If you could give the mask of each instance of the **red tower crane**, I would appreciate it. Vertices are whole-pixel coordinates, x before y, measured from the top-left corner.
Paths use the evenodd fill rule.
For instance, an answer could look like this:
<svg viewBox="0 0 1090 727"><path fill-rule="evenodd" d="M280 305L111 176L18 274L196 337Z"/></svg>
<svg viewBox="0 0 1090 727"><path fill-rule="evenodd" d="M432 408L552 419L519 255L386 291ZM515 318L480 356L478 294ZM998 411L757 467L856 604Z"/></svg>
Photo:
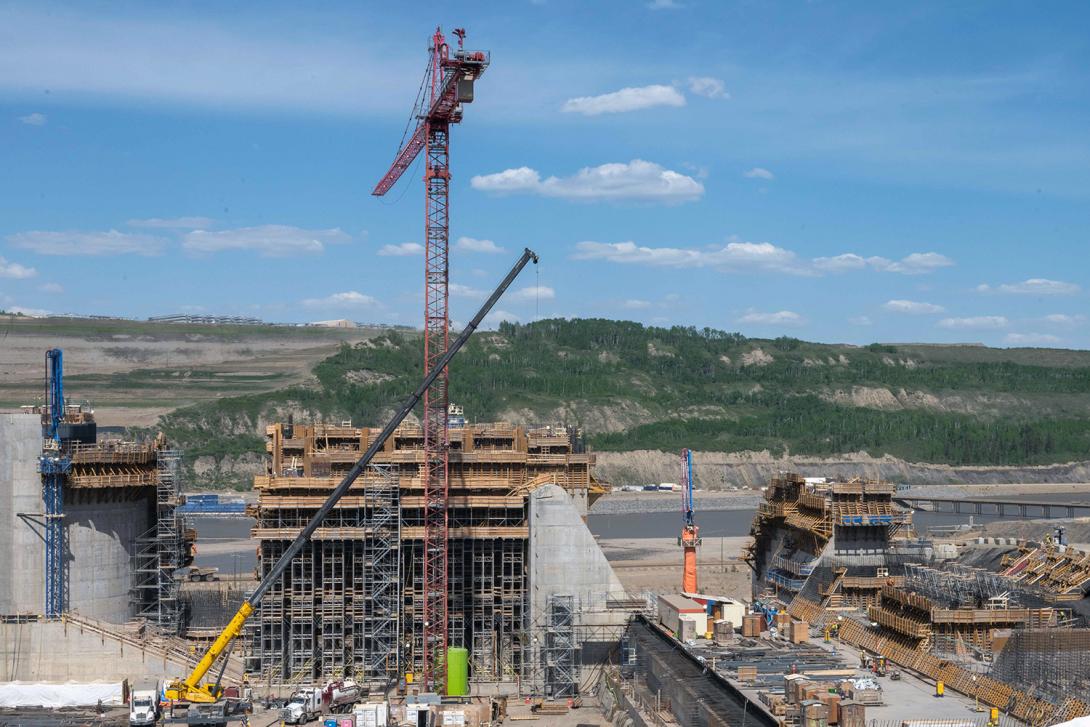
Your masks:
<svg viewBox="0 0 1090 727"><path fill-rule="evenodd" d="M462 104L473 101L473 85L490 63L488 52L463 50L465 29L454 29L458 47L452 53L439 27L431 38L428 66L412 113L417 125L411 135L406 134L393 163L371 193L379 197L388 192L423 150L425 155L425 262L424 371L430 371L446 353L449 341L448 287L449 267L449 128L462 120ZM438 690L443 681L448 633L448 591L447 572L448 550L448 371L444 371L424 393L423 405L424 467L423 650L422 680L426 688Z"/></svg>

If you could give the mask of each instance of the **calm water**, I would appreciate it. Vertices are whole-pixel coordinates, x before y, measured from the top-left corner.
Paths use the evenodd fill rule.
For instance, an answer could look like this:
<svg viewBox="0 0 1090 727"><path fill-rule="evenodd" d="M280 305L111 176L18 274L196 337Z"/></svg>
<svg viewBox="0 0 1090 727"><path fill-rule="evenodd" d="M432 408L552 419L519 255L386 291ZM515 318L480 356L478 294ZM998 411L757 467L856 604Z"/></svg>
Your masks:
<svg viewBox="0 0 1090 727"><path fill-rule="evenodd" d="M197 529L197 553L194 561L197 566L219 569L222 576L230 576L236 573L250 574L256 566L256 541L249 541L250 531L256 522L250 518L226 518L188 517L189 526Z"/></svg>
<svg viewBox="0 0 1090 727"><path fill-rule="evenodd" d="M621 538L661 538L679 536L682 525L682 516L680 512L671 512L591 515L587 518L588 526L594 535L604 539ZM720 537L743 536L749 533L755 509L738 510L698 511L696 517L702 537Z"/></svg>
<svg viewBox="0 0 1090 727"><path fill-rule="evenodd" d="M247 540L254 521L248 518L241 519L190 518L191 525L199 530L197 564L208 567L218 567L224 573L233 573L236 569L248 572L253 569L255 562L254 544L227 552L218 552L214 544L234 540ZM681 526L680 512L671 512L588 515L587 522L592 533L601 538L652 538L677 537ZM701 511L698 509L696 516L703 537L731 537L748 535L755 509ZM971 516L976 523L994 522L1000 518L993 515L972 516L965 514L917 512L913 518L921 533L930 527L955 525L968 523ZM1016 496L992 497L1009 501L1090 502L1088 493L1042 493Z"/></svg>

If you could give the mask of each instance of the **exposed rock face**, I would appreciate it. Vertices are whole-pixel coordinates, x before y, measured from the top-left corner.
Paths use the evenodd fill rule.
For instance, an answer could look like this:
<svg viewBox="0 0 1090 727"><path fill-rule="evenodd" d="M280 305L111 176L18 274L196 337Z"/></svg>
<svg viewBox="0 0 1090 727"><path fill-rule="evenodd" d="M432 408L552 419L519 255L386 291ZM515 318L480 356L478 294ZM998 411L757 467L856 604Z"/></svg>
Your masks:
<svg viewBox="0 0 1090 727"><path fill-rule="evenodd" d="M1090 482L1090 462L1085 461L1044 466L1004 467L975 466L961 467L938 464L912 463L893 457L874 458L862 452L829 458L787 455L778 457L765 451L736 453L694 452L694 479L699 488L718 489L731 486L758 488L767 484L768 479L780 472L789 471L816 477L865 477L916 485L937 484ZM630 452L597 452L597 477L614 485L677 482L679 468L679 454L654 450L639 450Z"/></svg>
<svg viewBox="0 0 1090 727"><path fill-rule="evenodd" d="M741 366L764 366L773 363L774 359L771 355L766 353L760 348L754 349L741 355Z"/></svg>
<svg viewBox="0 0 1090 727"><path fill-rule="evenodd" d="M547 424L578 423L588 432L605 433L622 431L646 422L652 418L651 412L633 400L622 399L609 404L593 404L584 400L574 400L543 414L527 408L506 410L500 413L499 420L525 426L542 426Z"/></svg>
<svg viewBox="0 0 1090 727"><path fill-rule="evenodd" d="M374 371L367 369L359 369L345 372L344 377L348 382L360 385L367 385L376 384L391 380L395 378L392 374Z"/></svg>

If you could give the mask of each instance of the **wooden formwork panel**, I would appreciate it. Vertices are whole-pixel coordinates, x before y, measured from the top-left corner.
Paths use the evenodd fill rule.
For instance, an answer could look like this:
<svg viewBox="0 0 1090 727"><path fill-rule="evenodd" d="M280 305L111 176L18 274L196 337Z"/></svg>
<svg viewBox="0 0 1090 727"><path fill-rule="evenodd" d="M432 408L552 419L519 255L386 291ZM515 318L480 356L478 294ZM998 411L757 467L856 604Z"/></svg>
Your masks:
<svg viewBox="0 0 1090 727"><path fill-rule="evenodd" d="M853 620L845 620L840 627L840 638L845 642L885 656L896 663L920 673L934 680L943 680L948 687L1005 711L1016 718L1036 726L1052 722L1058 711L1079 716L1090 714L1090 704L1078 699L1069 700L1059 707L1049 702L1023 693L1014 687L984 675L974 674L956 665L888 637L881 636Z"/></svg>

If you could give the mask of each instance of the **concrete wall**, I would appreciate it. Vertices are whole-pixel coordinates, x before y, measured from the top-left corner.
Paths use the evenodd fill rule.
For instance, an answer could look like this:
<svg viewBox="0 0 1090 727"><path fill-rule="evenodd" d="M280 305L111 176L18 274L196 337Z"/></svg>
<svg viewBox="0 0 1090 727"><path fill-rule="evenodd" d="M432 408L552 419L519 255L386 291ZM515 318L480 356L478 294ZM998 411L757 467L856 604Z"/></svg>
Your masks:
<svg viewBox="0 0 1090 727"><path fill-rule="evenodd" d="M580 515L580 505L559 485L546 485L535 490L529 498L530 538L530 618L533 625L546 624L549 595L569 595L574 597L576 635L585 637L582 643L582 663L588 665L602 661L617 642L630 615L627 611L607 610L607 599L627 597L624 588Z"/></svg>
<svg viewBox="0 0 1090 727"><path fill-rule="evenodd" d="M149 495L132 501L101 500L98 492L84 491L65 493L65 523L69 558L69 608L83 615L115 623L122 623L130 617L133 541L150 528L153 522L150 507L151 488L145 488Z"/></svg>
<svg viewBox="0 0 1090 727"><path fill-rule="evenodd" d="M154 496L153 488L146 488L147 496L134 499L118 497L122 490L65 490L65 530L70 609L84 615L120 624L130 617L130 598L133 540L150 528L153 521L150 498ZM40 419L33 414L0 414L0 614L44 613L44 527L41 477L36 468L42 442Z"/></svg>
<svg viewBox="0 0 1090 727"><path fill-rule="evenodd" d="M0 614L41 613L44 608L44 523L41 479L36 467L42 444L41 422L38 416L22 413L0 414Z"/></svg>
<svg viewBox="0 0 1090 727"><path fill-rule="evenodd" d="M864 566L882 566L886 564L887 552L889 548L889 542L886 527L844 527L836 526L832 540L834 547L834 555L845 564Z"/></svg>
<svg viewBox="0 0 1090 727"><path fill-rule="evenodd" d="M149 652L70 623L51 621L24 623L0 623L0 681L41 681L50 682L135 679L145 677L177 677L189 673L189 668L185 664L173 662L154 652Z"/></svg>
<svg viewBox="0 0 1090 727"><path fill-rule="evenodd" d="M564 489L556 485L547 485L536 489L530 497L530 560L531 618L535 621L546 612L549 595L574 595L579 612L587 619L597 618L593 611L604 611L607 597L625 598L625 590L579 513L578 505ZM603 622L611 623L617 619L612 617Z"/></svg>

